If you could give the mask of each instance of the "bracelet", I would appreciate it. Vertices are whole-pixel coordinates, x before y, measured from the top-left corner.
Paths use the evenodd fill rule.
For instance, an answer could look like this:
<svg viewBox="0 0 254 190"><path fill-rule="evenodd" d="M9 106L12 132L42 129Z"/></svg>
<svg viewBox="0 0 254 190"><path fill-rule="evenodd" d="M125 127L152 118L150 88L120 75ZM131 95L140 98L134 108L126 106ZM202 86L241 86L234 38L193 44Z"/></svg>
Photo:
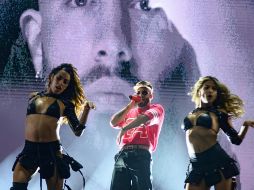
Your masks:
<svg viewBox="0 0 254 190"><path fill-rule="evenodd" d="M86 125L79 125L76 127L76 131L84 130L86 127Z"/></svg>

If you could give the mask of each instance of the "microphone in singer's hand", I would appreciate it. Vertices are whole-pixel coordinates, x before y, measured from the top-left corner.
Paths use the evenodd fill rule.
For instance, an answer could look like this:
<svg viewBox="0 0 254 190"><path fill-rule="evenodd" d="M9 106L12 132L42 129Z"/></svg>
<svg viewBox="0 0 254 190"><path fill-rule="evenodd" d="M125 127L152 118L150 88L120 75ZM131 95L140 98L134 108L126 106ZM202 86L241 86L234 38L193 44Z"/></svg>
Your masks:
<svg viewBox="0 0 254 190"><path fill-rule="evenodd" d="M132 96L131 94L129 97L129 99L135 101L136 102L140 102L141 101L141 97L136 95Z"/></svg>

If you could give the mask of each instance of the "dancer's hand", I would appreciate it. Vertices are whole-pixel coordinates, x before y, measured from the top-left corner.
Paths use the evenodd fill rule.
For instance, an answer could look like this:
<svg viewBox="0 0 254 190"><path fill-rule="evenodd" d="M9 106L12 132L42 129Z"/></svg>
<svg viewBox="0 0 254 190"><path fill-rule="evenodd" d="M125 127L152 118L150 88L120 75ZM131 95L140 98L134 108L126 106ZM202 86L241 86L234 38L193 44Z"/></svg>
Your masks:
<svg viewBox="0 0 254 190"><path fill-rule="evenodd" d="M84 106L86 109L96 109L96 105L91 101L85 101Z"/></svg>
<svg viewBox="0 0 254 190"><path fill-rule="evenodd" d="M254 128L254 121L252 120L246 120L245 122L244 120L243 126L248 126Z"/></svg>

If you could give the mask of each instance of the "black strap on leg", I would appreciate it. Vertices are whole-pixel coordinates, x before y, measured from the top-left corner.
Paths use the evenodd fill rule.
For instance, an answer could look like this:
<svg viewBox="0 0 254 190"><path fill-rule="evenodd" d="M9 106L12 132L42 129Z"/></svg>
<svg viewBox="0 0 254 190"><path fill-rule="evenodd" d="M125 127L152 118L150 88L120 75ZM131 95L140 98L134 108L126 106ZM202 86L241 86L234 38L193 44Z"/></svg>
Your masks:
<svg viewBox="0 0 254 190"><path fill-rule="evenodd" d="M66 178L64 181L64 190L66 186L67 190L73 190L69 187L70 186L66 184Z"/></svg>
<svg viewBox="0 0 254 190"><path fill-rule="evenodd" d="M42 190L42 177L40 173L40 190Z"/></svg>
<svg viewBox="0 0 254 190"><path fill-rule="evenodd" d="M28 183L13 182L13 187L10 188L10 190L27 190Z"/></svg>
<svg viewBox="0 0 254 190"><path fill-rule="evenodd" d="M39 165L42 165L40 164L41 162L41 158L39 150L39 146L37 146L37 155L39 159ZM40 172L40 190L42 190L42 185L43 187L42 180L42 175Z"/></svg>
<svg viewBox="0 0 254 190"><path fill-rule="evenodd" d="M83 190L85 189L85 182L86 184L85 178L81 170L78 170L82 177L83 183Z"/></svg>
<svg viewBox="0 0 254 190"><path fill-rule="evenodd" d="M85 182L86 184L85 178L81 170L83 167L82 165L75 160L68 154L66 150L63 146L62 143L61 145L63 149L66 154L67 155L64 155L68 157L68 161L73 171L77 172L77 171L81 174L83 182L83 186L82 189L85 190ZM66 184L66 179L64 182L64 189L65 187L69 190L73 190Z"/></svg>
<svg viewBox="0 0 254 190"><path fill-rule="evenodd" d="M236 190L237 186L237 184L236 177L232 177L232 181L231 190Z"/></svg>
<svg viewBox="0 0 254 190"><path fill-rule="evenodd" d="M79 169L78 171L82 177L83 182L83 186L82 189L85 190L85 182L86 184L85 178L81 170ZM72 190L69 185L67 185L66 181L67 181L65 178L64 183L64 189L66 186L67 190Z"/></svg>

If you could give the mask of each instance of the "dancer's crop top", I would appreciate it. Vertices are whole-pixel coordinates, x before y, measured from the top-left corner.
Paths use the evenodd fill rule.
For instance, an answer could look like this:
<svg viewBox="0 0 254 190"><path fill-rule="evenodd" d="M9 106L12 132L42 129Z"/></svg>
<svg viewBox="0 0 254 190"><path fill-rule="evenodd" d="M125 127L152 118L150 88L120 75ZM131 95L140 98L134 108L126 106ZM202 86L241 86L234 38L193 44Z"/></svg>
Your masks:
<svg viewBox="0 0 254 190"><path fill-rule="evenodd" d="M58 95L52 94L47 94L43 92L39 92L30 98L31 102L29 104L27 108L27 115L34 114L41 114L50 116L54 117L58 119L61 117L60 108L60 107L57 101L60 100L65 106L63 116L66 116L69 124L74 131L78 131L86 128L85 124L84 126L80 124L75 112L75 107L73 103L69 101L61 99ZM45 113L42 113L36 112L36 99L40 97L51 97L55 98L55 101L50 105Z"/></svg>
<svg viewBox="0 0 254 190"><path fill-rule="evenodd" d="M241 144L242 140L238 135L237 131L229 125L228 120L229 117L227 113L222 112L214 108L206 109L197 108L191 112L194 113L201 110L205 111L204 113L200 114L196 121L196 126L199 126L210 129L212 128L212 119L210 115L210 112L214 113L217 117L218 118L219 126L223 131L229 138L232 143L237 145ZM185 131L192 128L194 126L188 117L185 117L182 127Z"/></svg>
<svg viewBox="0 0 254 190"><path fill-rule="evenodd" d="M59 104L58 104L56 95L46 94L42 92L36 94L30 98L31 102L29 104L27 108L27 114L25 115L35 114L39 114L46 115L54 117L58 119L60 118L60 109ZM45 113L41 113L36 111L36 99L40 97L51 97L55 98L55 101L50 105Z"/></svg>
<svg viewBox="0 0 254 190"><path fill-rule="evenodd" d="M196 121L196 126L201 126L205 128L211 129L212 127L212 118L210 116L208 110L207 112L200 114ZM193 127L192 123L188 117L185 117L184 122L184 130L187 130Z"/></svg>

